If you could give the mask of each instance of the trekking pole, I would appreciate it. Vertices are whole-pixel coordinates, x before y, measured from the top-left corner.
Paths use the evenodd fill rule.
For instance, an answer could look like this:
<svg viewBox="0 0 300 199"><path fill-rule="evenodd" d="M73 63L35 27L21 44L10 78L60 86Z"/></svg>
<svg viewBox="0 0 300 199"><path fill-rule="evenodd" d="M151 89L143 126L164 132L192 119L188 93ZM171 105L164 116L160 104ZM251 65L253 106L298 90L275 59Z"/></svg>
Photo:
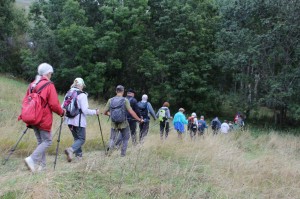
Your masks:
<svg viewBox="0 0 300 199"><path fill-rule="evenodd" d="M59 128L59 132L57 142L56 152L54 164L54 169L55 171L57 159L59 146L61 133L62 125L63 121L63 117L62 116L61 121Z"/></svg>
<svg viewBox="0 0 300 199"><path fill-rule="evenodd" d="M9 153L7 157L5 159L3 163L3 165L5 165L7 161L8 161L10 157L17 147L19 143L23 137L26 133L28 129L28 126L23 132L21 136L15 145L11 148Z"/></svg>
<svg viewBox="0 0 300 199"><path fill-rule="evenodd" d="M102 140L103 145L104 149L105 152L106 150L105 145L103 137L102 128L101 127L99 115L97 115L98 119L99 126Z"/></svg>
<svg viewBox="0 0 300 199"><path fill-rule="evenodd" d="M52 137L52 140L56 135L57 133L60 128L60 125L55 132Z"/></svg>

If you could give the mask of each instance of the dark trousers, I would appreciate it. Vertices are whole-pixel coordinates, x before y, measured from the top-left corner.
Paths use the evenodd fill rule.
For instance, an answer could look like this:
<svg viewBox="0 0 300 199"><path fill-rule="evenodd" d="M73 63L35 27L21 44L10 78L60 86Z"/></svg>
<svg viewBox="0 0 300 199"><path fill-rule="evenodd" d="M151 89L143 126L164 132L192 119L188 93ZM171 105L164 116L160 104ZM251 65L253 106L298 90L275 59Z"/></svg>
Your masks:
<svg viewBox="0 0 300 199"><path fill-rule="evenodd" d="M86 136L86 131L84 127L77 127L72 125L68 125L70 130L72 133L74 140L74 142L72 146L71 146L73 150L75 155L81 157L82 157L82 146L85 142Z"/></svg>
<svg viewBox="0 0 300 199"><path fill-rule="evenodd" d="M169 137L168 136L169 130L169 122L165 120L164 121L160 121L160 137L163 138L164 130L165 132L165 138Z"/></svg>
<svg viewBox="0 0 300 199"><path fill-rule="evenodd" d="M140 134L139 141L142 142L143 142L148 133L149 127L149 121L144 121L142 124L141 122L139 126L140 130Z"/></svg>
<svg viewBox="0 0 300 199"><path fill-rule="evenodd" d="M135 120L128 120L130 130L131 134L132 141L133 145L136 145L136 129L137 125Z"/></svg>
<svg viewBox="0 0 300 199"><path fill-rule="evenodd" d="M190 135L191 139L194 139L196 135L197 129L198 128L192 128L188 131L190 131Z"/></svg>

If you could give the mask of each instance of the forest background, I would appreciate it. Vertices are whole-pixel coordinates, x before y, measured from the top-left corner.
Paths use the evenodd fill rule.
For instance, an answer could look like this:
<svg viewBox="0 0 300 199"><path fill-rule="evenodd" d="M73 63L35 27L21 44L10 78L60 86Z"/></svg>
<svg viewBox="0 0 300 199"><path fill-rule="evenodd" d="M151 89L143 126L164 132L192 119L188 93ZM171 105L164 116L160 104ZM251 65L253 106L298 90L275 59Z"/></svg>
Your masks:
<svg viewBox="0 0 300 199"><path fill-rule="evenodd" d="M86 82L89 95L98 100L103 101L114 95L115 86L119 84L136 90L138 100L145 92L154 107L160 107L164 101L169 101L174 114L180 106L189 111L212 117L216 115L231 117L238 111L244 112L248 121L257 122L272 126L294 126L300 123L300 78L300 18L300 1L292 0L148 0L44 0L33 1L18 0L0 0L0 73L11 75L29 82L35 77L37 65L46 61L55 67L53 79L59 92L65 94L75 77L82 77Z"/></svg>

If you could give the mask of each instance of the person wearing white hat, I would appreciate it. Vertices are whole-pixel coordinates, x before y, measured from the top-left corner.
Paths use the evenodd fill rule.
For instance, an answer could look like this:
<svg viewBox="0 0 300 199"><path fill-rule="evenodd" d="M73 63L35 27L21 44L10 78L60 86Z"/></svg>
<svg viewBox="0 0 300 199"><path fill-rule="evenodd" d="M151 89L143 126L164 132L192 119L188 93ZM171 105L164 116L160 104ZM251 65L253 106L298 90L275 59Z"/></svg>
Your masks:
<svg viewBox="0 0 300 199"><path fill-rule="evenodd" d="M45 105L43 109L43 113L42 118L39 124L34 126L29 126L34 129L35 135L37 139L38 145L31 155L25 158L25 163L28 168L31 172L40 171L44 170L46 166L46 150L51 146L52 142L51 130L52 126L53 119L52 112L54 112L62 117L65 111L61 107L58 99L58 95L55 88L54 84L50 80L54 71L52 65L45 63L43 63L38 66L38 71L37 69L38 74L35 79L30 85L27 91L25 98L32 93L39 92L40 97L45 100ZM20 120L22 116L20 114L19 118Z"/></svg>
<svg viewBox="0 0 300 199"><path fill-rule="evenodd" d="M188 130L190 131L190 135L191 139L194 139L196 135L197 132L198 122L197 116L195 112L194 112L190 115L192 116L188 118L189 123L188 126Z"/></svg>
<svg viewBox="0 0 300 199"><path fill-rule="evenodd" d="M67 157L68 162L71 162L73 158L73 153L77 159L81 159L82 157L82 147L85 142L86 134L86 125L87 127L86 116L89 115L98 115L100 110L96 109L89 109L89 107L87 93L84 92L83 89L86 86L83 79L79 77L77 78L76 78L71 86L71 88L68 92L65 97L65 100L63 104L65 104L65 101L68 100L68 96L74 96L77 100L73 102L77 104L77 108L78 106L79 111L76 116L71 115L73 116L68 115L68 110L67 108L66 121L74 139L74 144L70 147L65 149L65 153Z"/></svg>

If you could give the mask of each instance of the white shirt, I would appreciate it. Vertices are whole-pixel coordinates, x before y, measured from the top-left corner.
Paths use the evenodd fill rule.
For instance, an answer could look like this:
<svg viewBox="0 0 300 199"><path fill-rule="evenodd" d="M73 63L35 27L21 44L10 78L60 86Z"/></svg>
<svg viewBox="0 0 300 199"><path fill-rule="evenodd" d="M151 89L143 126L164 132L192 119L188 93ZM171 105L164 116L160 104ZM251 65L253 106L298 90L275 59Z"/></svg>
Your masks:
<svg viewBox="0 0 300 199"><path fill-rule="evenodd" d="M221 133L228 133L230 128L228 124L224 122L224 123L221 124L221 130L220 128Z"/></svg>
<svg viewBox="0 0 300 199"><path fill-rule="evenodd" d="M80 127L84 127L84 129L87 125L86 118L87 115L96 115L96 110L93 110L89 109L88 99L86 94L84 93L77 95L77 99L78 105L82 112L83 113L79 114L73 118L69 118L65 117L66 121L68 125L79 126L79 119L80 121Z"/></svg>

